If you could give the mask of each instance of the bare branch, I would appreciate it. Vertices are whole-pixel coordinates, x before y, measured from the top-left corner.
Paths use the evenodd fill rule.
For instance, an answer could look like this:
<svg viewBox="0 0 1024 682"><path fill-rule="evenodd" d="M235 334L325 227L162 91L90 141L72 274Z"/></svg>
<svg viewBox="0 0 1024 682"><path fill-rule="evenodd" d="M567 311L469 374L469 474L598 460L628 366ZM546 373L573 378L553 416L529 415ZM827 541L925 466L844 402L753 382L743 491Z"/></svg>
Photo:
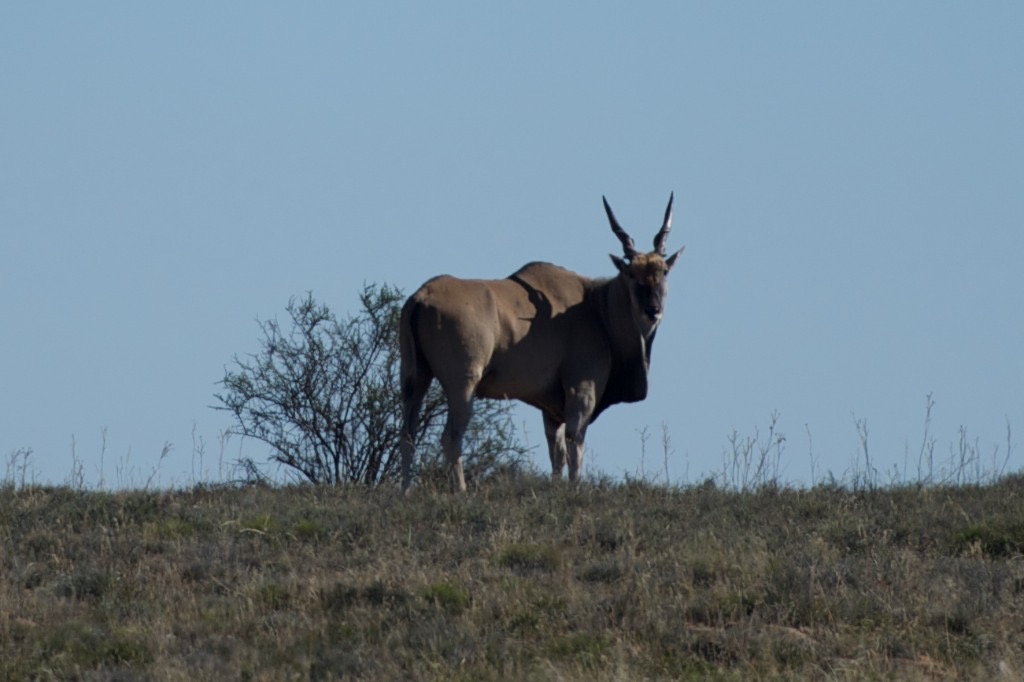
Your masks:
<svg viewBox="0 0 1024 682"><path fill-rule="evenodd" d="M400 460L398 437L401 420L401 402L398 390L398 323L403 296L396 287L367 285L360 294L361 311L340 321L311 295L291 299L286 307L292 326L286 333L275 319L257 322L263 335L260 352L243 358L235 356L233 368L225 370L218 408L232 413L237 425L231 432L266 444L271 450L270 461L292 470L307 481L320 484L360 483L373 486L397 478ZM523 456L526 450L515 437L508 404L486 403L478 407L473 433L467 435L467 470L483 473L499 465ZM434 386L424 402L418 429L425 444L439 442L445 403L440 391ZM422 459L433 464L442 460L439 447L422 447ZM250 469L255 464L250 460L242 464Z"/></svg>

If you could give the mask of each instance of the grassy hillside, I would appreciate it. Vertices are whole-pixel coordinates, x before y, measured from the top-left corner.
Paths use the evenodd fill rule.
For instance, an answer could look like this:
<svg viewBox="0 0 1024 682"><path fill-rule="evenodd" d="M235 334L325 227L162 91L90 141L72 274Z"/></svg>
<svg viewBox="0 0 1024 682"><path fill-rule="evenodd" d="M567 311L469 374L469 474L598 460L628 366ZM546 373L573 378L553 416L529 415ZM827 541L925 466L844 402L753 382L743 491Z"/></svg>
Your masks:
<svg viewBox="0 0 1024 682"><path fill-rule="evenodd" d="M689 679L1020 679L1024 672L1024 478L1012 477L984 487L898 489L855 492L833 487L799 490L770 488L744 494L708 487L673 489L638 483L559 485L520 474L489 482L462 498L422 488L406 497L392 490L310 488L198 488L177 492L96 492L34 487L0 489L0 679L234 680L337 679L590 680Z"/></svg>

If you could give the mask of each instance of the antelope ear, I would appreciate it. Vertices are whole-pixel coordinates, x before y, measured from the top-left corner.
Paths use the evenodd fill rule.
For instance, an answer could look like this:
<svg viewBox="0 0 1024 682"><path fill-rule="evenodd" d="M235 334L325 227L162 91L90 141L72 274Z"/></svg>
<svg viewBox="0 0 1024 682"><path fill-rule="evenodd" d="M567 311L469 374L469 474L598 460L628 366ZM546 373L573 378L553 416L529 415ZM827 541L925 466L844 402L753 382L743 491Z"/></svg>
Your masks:
<svg viewBox="0 0 1024 682"><path fill-rule="evenodd" d="M678 256L684 252L685 246L676 252L665 260L666 265L668 270L671 270Z"/></svg>
<svg viewBox="0 0 1024 682"><path fill-rule="evenodd" d="M621 258L613 254L609 254L612 261L615 265L619 272L624 274L628 271L629 267L627 263Z"/></svg>

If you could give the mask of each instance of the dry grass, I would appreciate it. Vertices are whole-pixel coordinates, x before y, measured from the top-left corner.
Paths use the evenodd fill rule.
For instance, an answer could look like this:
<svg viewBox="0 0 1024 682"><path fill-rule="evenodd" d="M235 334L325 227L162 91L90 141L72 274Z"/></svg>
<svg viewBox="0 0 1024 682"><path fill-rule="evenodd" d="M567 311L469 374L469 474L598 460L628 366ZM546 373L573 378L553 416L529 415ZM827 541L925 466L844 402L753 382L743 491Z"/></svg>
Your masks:
<svg viewBox="0 0 1024 682"><path fill-rule="evenodd" d="M0 679L234 680L338 679L589 680L692 679L1019 679L1024 669L1024 478L1010 477L988 486L851 491L837 487L797 490L765 486L742 494L709 486L678 489L640 483L555 485L534 476L508 475L459 498L422 488L406 497L387 489L289 487L203 488L174 492L96 492L6 485L0 492Z"/></svg>

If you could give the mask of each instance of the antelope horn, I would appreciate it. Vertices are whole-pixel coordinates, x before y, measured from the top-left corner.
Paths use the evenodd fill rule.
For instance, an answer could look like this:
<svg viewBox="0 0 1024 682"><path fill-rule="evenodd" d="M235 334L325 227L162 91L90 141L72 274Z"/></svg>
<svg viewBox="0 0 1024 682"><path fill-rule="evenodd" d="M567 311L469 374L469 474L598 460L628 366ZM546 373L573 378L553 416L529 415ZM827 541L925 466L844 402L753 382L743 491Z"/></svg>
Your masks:
<svg viewBox="0 0 1024 682"><path fill-rule="evenodd" d="M662 227L654 239L654 243L655 251L661 255L666 257L667 253L665 243L666 239L671 229L672 213L672 208L674 196L674 192L671 192Z"/></svg>
<svg viewBox="0 0 1024 682"><path fill-rule="evenodd" d="M622 244L625 258L632 260L635 256L639 255L635 248L633 239L625 232L616 219L605 197L602 196L603 203L613 232L618 238Z"/></svg>

